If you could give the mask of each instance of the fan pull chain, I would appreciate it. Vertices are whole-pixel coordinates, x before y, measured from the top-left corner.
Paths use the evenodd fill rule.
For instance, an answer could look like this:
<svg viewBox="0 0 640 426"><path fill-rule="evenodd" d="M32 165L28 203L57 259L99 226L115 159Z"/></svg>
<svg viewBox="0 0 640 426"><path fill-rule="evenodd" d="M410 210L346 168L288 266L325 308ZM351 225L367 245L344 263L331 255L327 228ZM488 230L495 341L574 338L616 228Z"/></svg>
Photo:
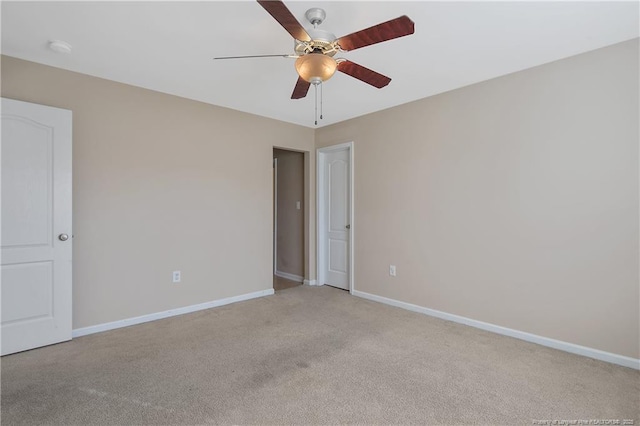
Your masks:
<svg viewBox="0 0 640 426"><path fill-rule="evenodd" d="M323 118L323 85L324 84L320 83L320 90L321 88L320 97L320 120L324 119Z"/></svg>
<svg viewBox="0 0 640 426"><path fill-rule="evenodd" d="M317 95L317 84L314 84L315 96L314 95L315 111L315 125L319 124L318 123L318 118L317 120L318 115L317 112L318 108Z"/></svg>

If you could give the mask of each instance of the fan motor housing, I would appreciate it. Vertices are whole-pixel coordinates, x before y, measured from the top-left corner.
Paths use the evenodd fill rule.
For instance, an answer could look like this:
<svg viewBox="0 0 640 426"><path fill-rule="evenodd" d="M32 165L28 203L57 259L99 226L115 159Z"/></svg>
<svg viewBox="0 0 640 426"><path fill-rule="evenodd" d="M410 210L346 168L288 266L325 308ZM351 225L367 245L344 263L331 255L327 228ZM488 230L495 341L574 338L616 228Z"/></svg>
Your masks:
<svg viewBox="0 0 640 426"><path fill-rule="evenodd" d="M307 42L307 41L294 40L294 49L297 54L302 55L316 51L318 51L326 55L333 56L337 53L338 49L336 43L335 44L336 39L335 35L327 31L316 29L307 31L312 40Z"/></svg>
<svg viewBox="0 0 640 426"><path fill-rule="evenodd" d="M308 21L313 25L313 29L306 30L312 41L306 41L294 40L294 49L297 55L303 55L314 52L330 56L334 56L339 49L336 42L336 36L332 33L316 28L326 19L326 12L320 8L311 8L306 11L305 16Z"/></svg>

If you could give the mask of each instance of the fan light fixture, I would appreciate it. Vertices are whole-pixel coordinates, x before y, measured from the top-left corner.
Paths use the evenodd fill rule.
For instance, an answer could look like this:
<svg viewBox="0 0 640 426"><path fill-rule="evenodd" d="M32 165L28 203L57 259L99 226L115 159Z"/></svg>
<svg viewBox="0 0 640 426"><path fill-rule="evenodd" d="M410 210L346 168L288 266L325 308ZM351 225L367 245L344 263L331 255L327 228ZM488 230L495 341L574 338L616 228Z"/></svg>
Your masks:
<svg viewBox="0 0 640 426"><path fill-rule="evenodd" d="M296 70L301 78L312 84L317 85L331 78L334 74L337 68L337 64L336 60L329 56L319 53L309 53L298 58L295 63Z"/></svg>
<svg viewBox="0 0 640 426"><path fill-rule="evenodd" d="M338 71L379 89L389 85L391 78L343 58L334 59L333 56L340 52L346 52L379 43L414 34L414 22L405 15L338 38L333 33L317 28L326 19L326 12L320 8L311 8L305 13L305 17L314 27L308 31L305 29L281 0L257 0L258 4L269 14L293 37L295 54L273 54L217 57L213 59L230 59L275 57L296 58L295 67L299 76L290 99L300 99L306 97L312 84L316 95L316 126L317 122L318 97L317 93L320 86L320 119L322 119L322 83L329 79Z"/></svg>

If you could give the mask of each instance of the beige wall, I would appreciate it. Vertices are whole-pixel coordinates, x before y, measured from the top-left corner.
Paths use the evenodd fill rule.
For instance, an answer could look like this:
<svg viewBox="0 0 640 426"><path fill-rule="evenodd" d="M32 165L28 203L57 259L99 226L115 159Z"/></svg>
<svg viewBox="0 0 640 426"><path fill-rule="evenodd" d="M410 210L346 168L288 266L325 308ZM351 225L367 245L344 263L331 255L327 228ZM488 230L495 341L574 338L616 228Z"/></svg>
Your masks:
<svg viewBox="0 0 640 426"><path fill-rule="evenodd" d="M286 150L274 149L274 158L278 159L277 166L277 240L276 261L277 271L304 277L304 157L303 153ZM300 209L295 205L300 202Z"/></svg>
<svg viewBox="0 0 640 426"><path fill-rule="evenodd" d="M309 162L315 165L313 130L181 98L2 56L2 96L73 110L73 197L74 231L73 328L79 328L272 288L272 150L274 145L308 151ZM170 279L173 270L182 270L182 282L174 285ZM315 210L312 181L306 181L311 193L308 201ZM315 274L315 256L312 252L310 271ZM307 226L315 220L307 218Z"/></svg>
<svg viewBox="0 0 640 426"><path fill-rule="evenodd" d="M631 357L639 358L638 147L638 39L520 72L317 130L316 147L355 141L355 289L531 333ZM397 278L388 276L389 264L397 264Z"/></svg>

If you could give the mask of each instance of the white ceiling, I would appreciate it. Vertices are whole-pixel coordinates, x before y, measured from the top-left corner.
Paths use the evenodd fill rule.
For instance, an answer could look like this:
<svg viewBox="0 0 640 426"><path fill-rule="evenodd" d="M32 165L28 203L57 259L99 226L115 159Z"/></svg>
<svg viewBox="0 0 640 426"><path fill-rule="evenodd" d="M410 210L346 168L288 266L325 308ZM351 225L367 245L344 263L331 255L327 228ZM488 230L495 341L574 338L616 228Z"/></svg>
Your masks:
<svg viewBox="0 0 640 426"><path fill-rule="evenodd" d="M297 78L293 59L277 58L213 61L215 56L266 54L286 54L294 52L292 37L255 1L212 2L12 2L2 1L2 53L24 59L314 128L314 105L313 86L305 99L291 101L290 96ZM318 126L330 124L633 38L639 35L639 2L439 2L285 1L286 5L305 27L310 27L303 17L309 7L323 7L328 16L320 28L341 36L405 14L415 22L416 34L339 55L393 78L388 87L376 89L339 72L324 84L324 119ZM57 54L46 48L51 39L63 40L74 46L71 55Z"/></svg>

